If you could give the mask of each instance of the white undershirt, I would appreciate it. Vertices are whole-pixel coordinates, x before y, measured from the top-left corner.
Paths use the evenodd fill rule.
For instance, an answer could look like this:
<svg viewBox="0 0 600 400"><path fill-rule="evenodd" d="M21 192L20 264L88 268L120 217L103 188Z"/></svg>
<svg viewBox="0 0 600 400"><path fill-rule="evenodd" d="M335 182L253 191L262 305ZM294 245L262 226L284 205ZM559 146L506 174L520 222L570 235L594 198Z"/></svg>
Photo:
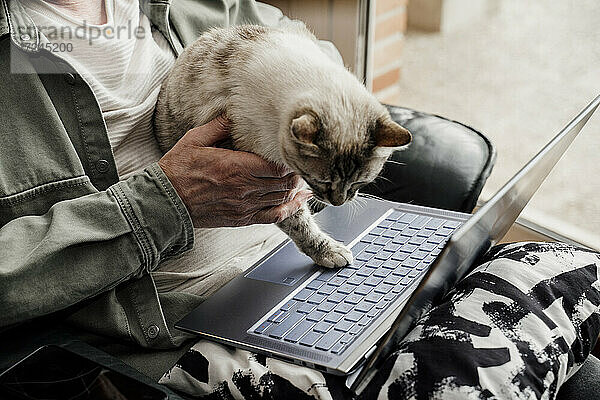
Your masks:
<svg viewBox="0 0 600 400"><path fill-rule="evenodd" d="M158 30L152 28L148 17L139 10L139 0L105 0L107 19L104 25L95 25L85 21L88 33L79 37L75 33L84 32L81 28L83 21L76 19L58 8L40 0L22 0L30 15L43 34L53 43L71 43L73 51L55 53L73 67L89 85L96 97L104 118L118 173L122 179L158 160L162 156L152 131L152 116L162 81L175 60L175 56L168 42ZM68 27L72 35L55 33L57 27ZM97 37L100 31L112 32L112 39L102 33ZM88 42L93 37L91 46Z"/></svg>
<svg viewBox="0 0 600 400"><path fill-rule="evenodd" d="M56 53L75 68L89 85L96 97L106 123L107 131L120 179L125 179L136 171L144 168L162 156L152 130L152 116L161 84L176 58L167 41L159 31L151 30L150 21L139 9L139 0L105 0L107 23L102 25L93 25L86 23L89 29L97 29L141 26L146 33L141 39L136 39L135 35L122 35L120 39L101 37L93 40L93 46L88 43L89 36L84 38L52 37L52 28L70 27L73 32L84 23L41 0L21 0L36 24L51 43L73 43L73 52ZM177 258L161 263L152 275L159 292L176 291L190 292L206 297L261 258L286 237L275 225L254 225L240 228L194 229L195 245L193 250Z"/></svg>

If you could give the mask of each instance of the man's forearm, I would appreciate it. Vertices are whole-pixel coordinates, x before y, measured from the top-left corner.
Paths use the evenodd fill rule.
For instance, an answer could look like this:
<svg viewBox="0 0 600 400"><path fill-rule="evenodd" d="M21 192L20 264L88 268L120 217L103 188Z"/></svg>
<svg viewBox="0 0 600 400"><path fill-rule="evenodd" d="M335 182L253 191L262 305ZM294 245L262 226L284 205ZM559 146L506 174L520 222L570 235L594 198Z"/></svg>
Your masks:
<svg viewBox="0 0 600 400"><path fill-rule="evenodd" d="M193 244L193 229L185 207L158 166L154 164L142 172L112 186L108 190L55 204L46 214L38 216L27 216L15 219L0 228L0 327L9 325L62 309L110 289L124 281L147 272L156 267L161 259L188 250Z"/></svg>

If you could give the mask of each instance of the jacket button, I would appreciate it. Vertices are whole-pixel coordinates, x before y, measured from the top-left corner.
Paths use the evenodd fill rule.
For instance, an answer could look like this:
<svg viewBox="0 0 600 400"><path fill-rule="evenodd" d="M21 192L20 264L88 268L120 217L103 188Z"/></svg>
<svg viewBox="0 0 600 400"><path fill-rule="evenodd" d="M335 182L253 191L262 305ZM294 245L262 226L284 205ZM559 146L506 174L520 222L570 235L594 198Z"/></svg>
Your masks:
<svg viewBox="0 0 600 400"><path fill-rule="evenodd" d="M66 73L65 76L65 81L70 85L74 85L76 82L76 76L72 73Z"/></svg>
<svg viewBox="0 0 600 400"><path fill-rule="evenodd" d="M153 324L154 325L150 325L147 330L147 334L150 339L154 339L158 336L159 332L159 327Z"/></svg>
<svg viewBox="0 0 600 400"><path fill-rule="evenodd" d="M109 163L107 160L103 159L99 160L98 160L96 164L96 168L98 172L103 173L107 172L109 168Z"/></svg>

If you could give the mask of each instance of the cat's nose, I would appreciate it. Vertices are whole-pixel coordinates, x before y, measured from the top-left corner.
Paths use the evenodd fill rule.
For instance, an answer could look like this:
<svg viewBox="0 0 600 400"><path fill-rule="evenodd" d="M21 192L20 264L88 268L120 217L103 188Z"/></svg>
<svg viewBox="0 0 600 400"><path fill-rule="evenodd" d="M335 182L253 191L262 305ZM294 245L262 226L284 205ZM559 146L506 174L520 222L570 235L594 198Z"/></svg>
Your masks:
<svg viewBox="0 0 600 400"><path fill-rule="evenodd" d="M345 203L346 198L345 194L332 194L329 198L331 204L335 206L339 206Z"/></svg>

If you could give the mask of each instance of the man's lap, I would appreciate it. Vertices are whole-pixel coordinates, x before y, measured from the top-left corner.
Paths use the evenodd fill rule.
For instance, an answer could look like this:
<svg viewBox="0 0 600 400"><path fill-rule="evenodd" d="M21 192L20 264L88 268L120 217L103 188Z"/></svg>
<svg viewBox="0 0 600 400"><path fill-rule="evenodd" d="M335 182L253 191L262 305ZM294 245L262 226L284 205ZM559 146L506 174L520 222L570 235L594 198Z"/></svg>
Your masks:
<svg viewBox="0 0 600 400"><path fill-rule="evenodd" d="M426 316L400 344L397 352L391 355L361 398L427 398L457 394L461 397L539 397L544 394L553 399L561 384L577 370L594 346L600 329L600 320L597 313L600 297L597 268L600 263L598 254L559 244L515 244L496 247L485 258L452 292ZM200 340L160 381L177 390L194 394L220 393L226 398L247 398L250 394L262 398L294 397L301 394L321 398L344 396L343 379L326 376L316 371Z"/></svg>

